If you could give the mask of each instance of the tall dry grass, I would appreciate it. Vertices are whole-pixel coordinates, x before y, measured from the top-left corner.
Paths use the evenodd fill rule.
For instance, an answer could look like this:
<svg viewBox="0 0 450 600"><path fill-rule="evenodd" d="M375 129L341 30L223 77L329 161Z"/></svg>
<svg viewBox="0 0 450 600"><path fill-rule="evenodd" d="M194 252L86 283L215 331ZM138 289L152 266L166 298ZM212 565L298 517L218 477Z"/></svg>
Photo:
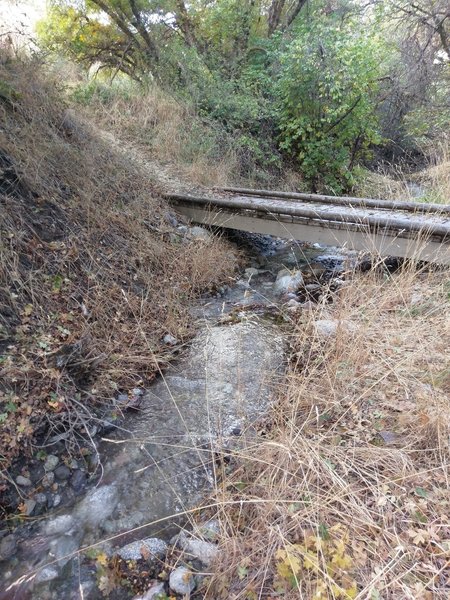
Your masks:
<svg viewBox="0 0 450 600"><path fill-rule="evenodd" d="M261 427L259 440L250 439L245 449L236 452L218 471L216 491L217 515L221 524L221 554L214 573L202 592L204 598L268 598L421 600L449 598L450 590L449 451L450 417L450 372L449 365L450 319L448 271L418 273L408 268L394 275L355 275L330 304L320 303L315 310L301 313L292 324L290 368L277 405ZM335 333L325 337L319 333L316 321L331 318L338 326Z"/></svg>
<svg viewBox="0 0 450 600"><path fill-rule="evenodd" d="M95 128L66 109L59 83L49 77L39 63L2 54L0 65L0 162L0 288L0 347L2 354L0 365L0 412L2 416L2 468L7 469L15 455L34 452L37 432L59 433L67 429L83 434L100 403L110 406L118 390L125 391L152 379L173 353L161 340L168 332L183 343L194 329L188 308L194 297L225 280L235 266L236 256L225 242L213 237L208 241L186 240L173 229L169 207L160 199L143 167L97 134Z"/></svg>

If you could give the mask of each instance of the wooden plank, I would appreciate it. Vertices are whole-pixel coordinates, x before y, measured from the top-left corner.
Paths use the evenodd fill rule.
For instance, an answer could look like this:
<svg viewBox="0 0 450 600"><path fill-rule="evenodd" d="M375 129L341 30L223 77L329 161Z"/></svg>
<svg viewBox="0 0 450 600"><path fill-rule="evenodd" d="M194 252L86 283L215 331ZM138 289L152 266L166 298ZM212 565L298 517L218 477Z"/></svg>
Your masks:
<svg viewBox="0 0 450 600"><path fill-rule="evenodd" d="M308 202L324 203L333 205L352 206L398 210L419 213L435 213L450 214L450 205L413 202L407 201L396 201L377 199L350 197L343 197L304 193L276 191L234 187L216 188L221 191L252 196L275 198L280 198L288 200L300 200Z"/></svg>
<svg viewBox="0 0 450 600"><path fill-rule="evenodd" d="M383 214L375 215L368 213L362 213L356 214L350 210L346 211L334 209L323 209L287 202L279 203L269 200L257 198L235 198L207 197L173 193L165 196L172 201L188 203L200 206L207 206L237 210L254 210L273 215L288 215L306 218L321 219L325 222L330 221L349 223L355 223L367 225L374 231L378 229L394 229L400 237L402 231L409 233L413 232L420 235L437 236L445 240L450 240L450 221L446 220L439 221L422 219L405 218L407 215Z"/></svg>

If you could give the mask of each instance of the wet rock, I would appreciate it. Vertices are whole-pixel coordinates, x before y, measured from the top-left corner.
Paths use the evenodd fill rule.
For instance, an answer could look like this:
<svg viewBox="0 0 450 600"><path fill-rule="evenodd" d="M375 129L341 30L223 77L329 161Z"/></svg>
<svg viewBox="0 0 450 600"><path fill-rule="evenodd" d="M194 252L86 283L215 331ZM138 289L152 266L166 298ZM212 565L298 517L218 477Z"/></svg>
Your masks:
<svg viewBox="0 0 450 600"><path fill-rule="evenodd" d="M95 489L88 493L84 499L76 506L75 515L86 526L94 528L100 524L103 520L108 518L113 513L118 501L118 497L117 488L113 485L105 485Z"/></svg>
<svg viewBox="0 0 450 600"><path fill-rule="evenodd" d="M32 485L32 481L28 478L21 475L19 475L16 479L16 483L20 486L25 487L29 487Z"/></svg>
<svg viewBox="0 0 450 600"><path fill-rule="evenodd" d="M17 545L17 541L14 535L9 535L5 537L0 541L0 560L6 560L12 557L16 550Z"/></svg>
<svg viewBox="0 0 450 600"><path fill-rule="evenodd" d="M50 542L50 555L59 560L58 561L58 566L62 567L67 564L72 557L75 552L79 549L79 544L75 536L71 535L64 535Z"/></svg>
<svg viewBox="0 0 450 600"><path fill-rule="evenodd" d="M175 592L179 594L188 595L194 590L196 585L193 573L185 567L181 566L171 572L169 579L169 584L171 589Z"/></svg>
<svg viewBox="0 0 450 600"><path fill-rule="evenodd" d="M49 454L47 457L44 464L44 468L46 472L54 471L59 462L59 458L55 455L54 455Z"/></svg>
<svg viewBox="0 0 450 600"><path fill-rule="evenodd" d="M172 346L174 346L178 344L178 339L173 336L169 334L166 334L163 338L163 343Z"/></svg>
<svg viewBox="0 0 450 600"><path fill-rule="evenodd" d="M46 535L52 535L64 533L68 534L71 530L75 527L76 523L75 519L70 515L61 515L54 518L45 524L43 530Z"/></svg>
<svg viewBox="0 0 450 600"><path fill-rule="evenodd" d="M276 281L274 287L276 293L281 294L297 291L299 287L303 284L303 274L299 271L295 271L291 273L286 273L285 271L281 271L278 276Z"/></svg>
<svg viewBox="0 0 450 600"><path fill-rule="evenodd" d="M71 470L65 465L60 465L55 469L54 474L55 472L55 477L61 481L64 481L70 478L71 474Z"/></svg>
<svg viewBox="0 0 450 600"><path fill-rule="evenodd" d="M87 478L87 476L85 472L80 470L76 470L72 475L69 482L71 486L76 492L80 492L86 484Z"/></svg>
<svg viewBox="0 0 450 600"><path fill-rule="evenodd" d="M54 508L60 505L62 498L60 494L55 494L53 498L52 505Z"/></svg>
<svg viewBox="0 0 450 600"><path fill-rule="evenodd" d="M51 581L55 579L59 576L59 570L54 566L49 566L44 568L38 572L35 578L35 584Z"/></svg>
<svg viewBox="0 0 450 600"><path fill-rule="evenodd" d="M117 554L124 560L141 560L148 553L150 554L149 559L156 558L160 559L164 558L167 552L168 548L167 544L162 540L158 538L147 538L130 543L118 550Z"/></svg>

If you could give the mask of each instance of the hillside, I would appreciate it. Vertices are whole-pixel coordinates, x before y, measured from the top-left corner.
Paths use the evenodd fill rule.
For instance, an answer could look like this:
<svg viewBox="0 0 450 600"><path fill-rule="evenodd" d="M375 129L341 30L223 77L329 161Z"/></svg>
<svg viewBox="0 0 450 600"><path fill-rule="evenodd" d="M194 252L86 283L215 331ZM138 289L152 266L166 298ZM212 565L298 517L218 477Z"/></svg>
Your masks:
<svg viewBox="0 0 450 600"><path fill-rule="evenodd" d="M62 98L60 87L38 63L3 58L0 70L0 147L1 313L0 317L1 371L2 470L7 469L15 457L35 454L44 436L71 433L67 439L72 447L90 443L88 431L102 413L118 417L133 389L149 382L177 350L163 341L167 334L177 339L177 349L193 330L188 308L193 297L220 284L235 268L235 255L226 243L212 238L201 240L186 236L176 228L177 219L158 195L148 170L95 133L89 122L77 118Z"/></svg>

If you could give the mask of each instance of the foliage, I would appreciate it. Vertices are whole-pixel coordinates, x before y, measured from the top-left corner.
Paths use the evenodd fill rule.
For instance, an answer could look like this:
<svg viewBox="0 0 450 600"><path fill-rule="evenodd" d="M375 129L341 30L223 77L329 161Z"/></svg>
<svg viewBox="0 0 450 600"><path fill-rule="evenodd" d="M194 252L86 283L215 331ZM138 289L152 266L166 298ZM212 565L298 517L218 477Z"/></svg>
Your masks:
<svg viewBox="0 0 450 600"><path fill-rule="evenodd" d="M310 181L313 189L317 188L320 178L337 193L352 183L351 171L356 159L364 153L370 145L380 141L375 112L377 84L381 46L379 39L360 24L352 19L339 26L332 20L303 23L297 28L295 37L281 57L281 72L277 87L279 102L279 120L281 148L297 159L302 172Z"/></svg>
<svg viewBox="0 0 450 600"><path fill-rule="evenodd" d="M356 597L358 590L356 582L350 573L354 563L349 546L349 536L339 524L328 529L322 525L320 534L305 535L302 543L290 544L276 552L278 584L282 589L287 583L291 588L300 589L299 581L303 576L304 570L313 575L315 582L315 590L311 600L319 600L330 595L334 598L351 599Z"/></svg>

